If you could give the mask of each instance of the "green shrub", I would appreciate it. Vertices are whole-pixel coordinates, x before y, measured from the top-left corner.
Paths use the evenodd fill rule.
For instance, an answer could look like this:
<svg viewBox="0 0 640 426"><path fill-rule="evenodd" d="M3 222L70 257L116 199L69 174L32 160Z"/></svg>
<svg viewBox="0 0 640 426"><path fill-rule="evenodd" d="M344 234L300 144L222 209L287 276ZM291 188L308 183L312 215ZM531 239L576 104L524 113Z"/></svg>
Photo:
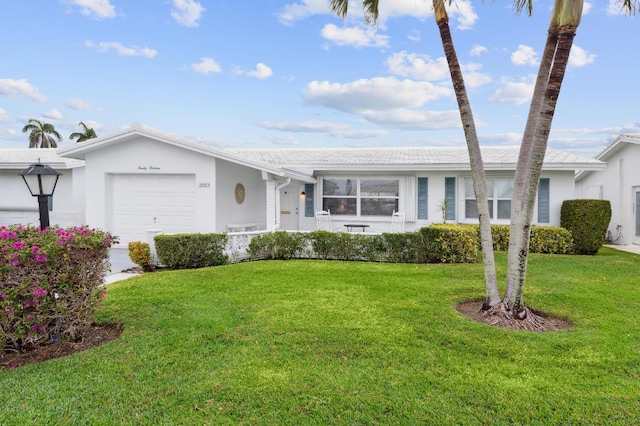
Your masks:
<svg viewBox="0 0 640 426"><path fill-rule="evenodd" d="M85 226L65 229L54 227L43 230L31 227L14 226L0 228L0 240L3 246L0 257L0 353L4 349L23 351L58 340L79 340L94 321L94 313L106 290L100 288L109 269L109 248L117 242L115 237L106 232Z"/></svg>
<svg viewBox="0 0 640 426"><path fill-rule="evenodd" d="M129 256L132 262L137 265L143 268L143 270L149 270L151 262L151 252L149 243L138 241L129 242L128 247Z"/></svg>
<svg viewBox="0 0 640 426"><path fill-rule="evenodd" d="M440 263L472 263L477 261L478 253L478 239L477 230L473 227L465 225L433 224L428 227L424 227L420 229L424 241L425 257L428 262Z"/></svg>
<svg viewBox="0 0 640 426"><path fill-rule="evenodd" d="M162 234L154 237L157 255L161 264L171 269L187 269L221 265L226 264L229 260L225 250L228 239L227 233L210 233L208 234L176 234L170 235Z"/></svg>
<svg viewBox="0 0 640 426"><path fill-rule="evenodd" d="M388 233L382 234L383 246L383 258L386 262L399 263L423 263L427 261L427 258L424 254L424 247L422 235L418 232L407 232L403 233Z"/></svg>
<svg viewBox="0 0 640 426"><path fill-rule="evenodd" d="M592 255L596 254L605 241L606 231L611 218L611 206L609 200L601 200L582 199L578 200L565 200L562 205L561 212L561 226L570 231L573 238L574 253Z"/></svg>
<svg viewBox="0 0 640 426"><path fill-rule="evenodd" d="M338 233L336 233L324 230L317 230L307 234L311 242L311 246L316 258L325 259L338 259L336 247L338 243Z"/></svg>
<svg viewBox="0 0 640 426"><path fill-rule="evenodd" d="M541 226L533 226L531 229L530 244L529 251L533 253L560 254L569 254L573 253L573 239L571 233L563 227Z"/></svg>
<svg viewBox="0 0 640 426"><path fill-rule="evenodd" d="M284 231L278 231L272 233L260 235L253 238L250 243L247 250L252 259L271 259L284 260L288 259L299 258L305 250L307 242L305 236L299 233L291 233Z"/></svg>

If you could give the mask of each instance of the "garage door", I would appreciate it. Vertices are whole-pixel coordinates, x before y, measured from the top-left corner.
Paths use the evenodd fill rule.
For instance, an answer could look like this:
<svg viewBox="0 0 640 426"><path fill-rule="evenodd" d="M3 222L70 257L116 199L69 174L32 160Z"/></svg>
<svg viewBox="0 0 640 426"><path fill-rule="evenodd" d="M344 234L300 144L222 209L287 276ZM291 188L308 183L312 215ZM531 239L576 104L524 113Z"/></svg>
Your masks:
<svg viewBox="0 0 640 426"><path fill-rule="evenodd" d="M184 233L195 232L195 175L112 175L111 200L112 209L110 217L111 221L109 229L112 233L120 237L121 247L132 241L147 241L148 237L147 231L151 229L159 229L166 233Z"/></svg>

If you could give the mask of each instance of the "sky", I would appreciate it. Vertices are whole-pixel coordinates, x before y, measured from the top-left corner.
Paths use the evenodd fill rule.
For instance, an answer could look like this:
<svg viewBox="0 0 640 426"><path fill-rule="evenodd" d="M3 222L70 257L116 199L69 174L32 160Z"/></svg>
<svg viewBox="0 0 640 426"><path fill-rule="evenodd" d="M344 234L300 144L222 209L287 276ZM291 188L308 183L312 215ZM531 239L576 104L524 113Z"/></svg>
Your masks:
<svg viewBox="0 0 640 426"><path fill-rule="evenodd" d="M79 130L82 121L102 136L126 129L136 122L219 148L271 148L463 146L465 142L454 94L430 0L380 0L380 16L376 27L366 24L360 2L352 0L346 20L330 12L329 0L249 1L198 0L0 0L0 148L28 148L28 134L21 131L30 118L53 124L63 138L60 147L73 145L68 135ZM519 145L524 128L534 83L549 24L552 0L534 1L533 15L516 14L510 1L457 0L448 8L452 35L462 69L482 146ZM633 46L640 36L637 17L623 13L618 0L586 1L557 107L548 146L593 158L619 134L640 133L639 84L640 56Z"/></svg>

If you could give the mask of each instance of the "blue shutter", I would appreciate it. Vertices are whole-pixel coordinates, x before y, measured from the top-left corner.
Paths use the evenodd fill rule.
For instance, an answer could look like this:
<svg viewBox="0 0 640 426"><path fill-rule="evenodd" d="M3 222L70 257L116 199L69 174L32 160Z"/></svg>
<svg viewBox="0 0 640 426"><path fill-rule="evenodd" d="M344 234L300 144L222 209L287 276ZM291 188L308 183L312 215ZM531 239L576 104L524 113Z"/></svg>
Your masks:
<svg viewBox="0 0 640 426"><path fill-rule="evenodd" d="M455 189L456 189L456 177L445 177L445 200L447 201L446 216L445 214L446 220L451 220L455 221L456 219L455 203L456 199Z"/></svg>
<svg viewBox="0 0 640 426"><path fill-rule="evenodd" d="M304 188L305 194L305 217L315 217L314 200L314 196L315 184L305 184L305 190Z"/></svg>
<svg viewBox="0 0 640 426"><path fill-rule="evenodd" d="M418 178L418 194L417 199L418 203L418 220L424 220L428 219L428 178Z"/></svg>
<svg viewBox="0 0 640 426"><path fill-rule="evenodd" d="M538 223L550 223L550 178L542 178L539 180L538 195Z"/></svg>

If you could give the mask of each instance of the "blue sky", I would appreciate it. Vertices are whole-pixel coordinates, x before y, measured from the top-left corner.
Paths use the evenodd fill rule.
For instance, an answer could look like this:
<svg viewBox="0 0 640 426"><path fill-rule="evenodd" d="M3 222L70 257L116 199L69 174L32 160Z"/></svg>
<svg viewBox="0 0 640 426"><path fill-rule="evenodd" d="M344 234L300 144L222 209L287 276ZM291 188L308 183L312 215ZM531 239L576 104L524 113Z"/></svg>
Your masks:
<svg viewBox="0 0 640 426"><path fill-rule="evenodd" d="M328 0L255 1L189 0L0 0L0 148L28 147L27 135L20 131L31 117L52 123L65 139L59 146L70 146L69 136L82 120L101 136L123 129L136 122L218 147L275 148L403 146L464 146L464 137L437 27L428 0L381 0L378 27L366 26L359 2L354 1L346 21L329 13ZM552 0L535 1L533 17L515 14L509 1L455 1L449 11L452 34L462 66L482 145L518 145L524 127L538 62L546 37ZM638 72L640 57L631 47L640 37L637 17L621 14L619 1L586 2L558 105L549 144L553 147L592 157L620 133L640 133Z"/></svg>

